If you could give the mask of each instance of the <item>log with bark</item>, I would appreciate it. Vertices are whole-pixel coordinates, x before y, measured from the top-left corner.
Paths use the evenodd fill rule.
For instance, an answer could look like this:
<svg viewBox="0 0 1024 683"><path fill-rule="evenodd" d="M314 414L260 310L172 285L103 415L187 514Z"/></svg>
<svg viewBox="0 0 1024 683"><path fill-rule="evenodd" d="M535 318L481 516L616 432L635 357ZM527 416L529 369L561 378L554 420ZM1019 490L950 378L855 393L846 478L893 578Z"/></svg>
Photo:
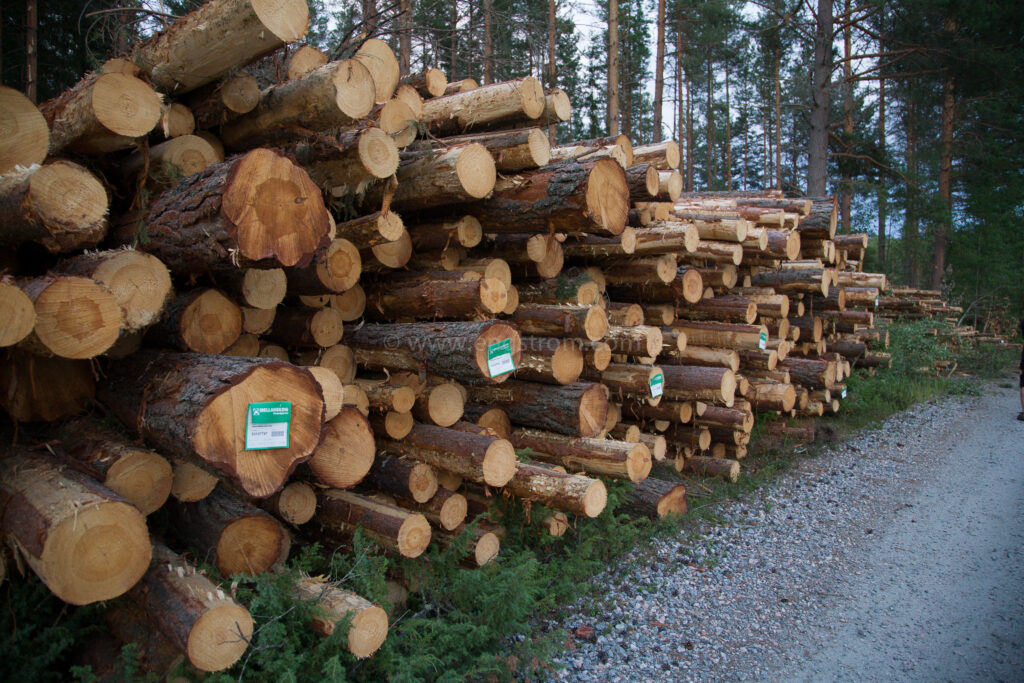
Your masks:
<svg viewBox="0 0 1024 683"><path fill-rule="evenodd" d="M751 381L749 390L743 397L757 410L771 410L786 412L793 409L796 401L796 393L793 385L775 382L763 381Z"/></svg>
<svg viewBox="0 0 1024 683"><path fill-rule="evenodd" d="M352 127L369 114L374 105L375 85L368 69L354 58L329 63L312 71L300 79L285 82L264 89L258 108L221 128L223 143L228 149L243 149L262 144L286 142L299 136L302 131L325 131Z"/></svg>
<svg viewBox="0 0 1024 683"><path fill-rule="evenodd" d="M173 474L171 494L176 500L187 503L201 500L210 494L220 481L212 474L192 463L178 458L171 458Z"/></svg>
<svg viewBox="0 0 1024 683"><path fill-rule="evenodd" d="M75 605L82 605L115 598L133 586L145 572L151 556L149 537L144 517L133 505L79 471L37 453L11 448L0 462L0 529L10 545L41 580L60 599Z"/></svg>
<svg viewBox="0 0 1024 683"><path fill-rule="evenodd" d="M458 271L420 273L411 278L392 279L367 288L367 316L376 320L415 319L419 318L464 320L485 318L504 311L508 301L508 287L496 278L480 277L475 273L464 274Z"/></svg>
<svg viewBox="0 0 1024 683"><path fill-rule="evenodd" d="M439 137L457 135L471 130L482 131L508 128L512 124L529 121L540 117L544 110L544 93L539 81L531 77L486 85L481 87L427 100L424 103L424 109L420 122L430 134Z"/></svg>
<svg viewBox="0 0 1024 683"><path fill-rule="evenodd" d="M664 396L670 400L699 400L731 406L734 400L737 381L734 373L726 368L679 365L663 365L662 369L664 378Z"/></svg>
<svg viewBox="0 0 1024 683"><path fill-rule="evenodd" d="M644 444L604 439L575 437L532 429L515 429L509 441L528 458L565 466L570 470L628 479L632 481L643 481L651 471L652 459L649 449Z"/></svg>
<svg viewBox="0 0 1024 683"><path fill-rule="evenodd" d="M609 158L584 162L566 161L498 179L490 199L464 206L465 212L475 216L490 232L547 233L551 231L571 233L585 232L608 235L620 235L625 228L629 205L629 192L623 168Z"/></svg>
<svg viewBox="0 0 1024 683"><path fill-rule="evenodd" d="M538 502L548 507L592 518L597 517L605 508L607 501L607 489L601 480L577 474L569 474L550 467L531 463L520 463L514 477L505 485L504 490L523 500Z"/></svg>
<svg viewBox="0 0 1024 683"><path fill-rule="evenodd" d="M118 73L94 74L85 77L73 87L41 105L40 109L50 129L49 154L54 155L65 150L84 155L100 155L134 147L140 138L149 134L159 123L161 115L161 97L145 82L128 74Z"/></svg>
<svg viewBox="0 0 1024 683"><path fill-rule="evenodd" d="M535 304L521 304L509 318L523 334L553 337L577 337L593 341L600 341L608 331L607 317L603 308L596 306L578 306Z"/></svg>
<svg viewBox="0 0 1024 683"><path fill-rule="evenodd" d="M152 202L146 210L125 215L113 231L115 239L123 243L139 242L139 248L158 256L173 272L188 276L201 272L253 266L269 267L288 266L308 263L316 249L327 243L330 229L330 218L319 190L300 166L270 150L258 149L206 168L203 172L190 176Z"/></svg>
<svg viewBox="0 0 1024 683"><path fill-rule="evenodd" d="M684 321L679 320L672 325L670 329L685 333L688 345L707 347L733 349L750 349L755 350L760 348L760 340L762 336L767 338L768 332L765 326L733 323Z"/></svg>
<svg viewBox="0 0 1024 683"><path fill-rule="evenodd" d="M383 443L380 448L384 454L409 458L458 474L465 479L494 486L503 486L513 477L518 463L514 449L508 441L485 434L417 423L403 440ZM477 427L464 422L463 428Z"/></svg>
<svg viewBox="0 0 1024 683"><path fill-rule="evenodd" d="M435 539L441 547L447 547L453 544L461 535L466 534L465 549L468 554L464 561L464 566L471 568L477 568L485 566L497 556L500 550L502 530L480 521L475 528L467 528L465 524L461 525L451 532L440 531L435 534Z"/></svg>
<svg viewBox="0 0 1024 683"><path fill-rule="evenodd" d="M400 211L419 211L435 207L475 201L488 196L495 187L496 173L494 160L490 153L482 144L468 143L427 152L399 166L396 175L399 184L393 194L386 184L380 183L370 186L362 199L363 205L375 207L382 205L386 196L390 196L390 206Z"/></svg>
<svg viewBox="0 0 1024 683"><path fill-rule="evenodd" d="M60 441L58 454L67 458L68 462L81 469L92 478L131 503L144 515L148 515L161 507L170 495L173 477L171 464L159 454L132 443L120 434L97 421L89 418L79 418L63 424L54 434Z"/></svg>
<svg viewBox="0 0 1024 683"><path fill-rule="evenodd" d="M448 80L444 72L439 69L433 68L428 68L423 71L406 76L399 81L400 84L406 84L411 86L424 98L439 97L444 95L448 85Z"/></svg>
<svg viewBox="0 0 1024 683"><path fill-rule="evenodd" d="M456 322L397 324L367 324L347 336L346 341L354 350L359 364L369 368L418 372L425 367L429 372L462 380L485 379L499 383L505 381L513 368L494 364L500 358L504 358L504 343L508 342L508 353L514 366L518 366L521 358L521 341L519 333L511 324L497 321L481 322ZM492 360L489 365L487 350L491 347Z"/></svg>
<svg viewBox="0 0 1024 683"><path fill-rule="evenodd" d="M517 130L472 134L445 138L444 143L448 145L458 145L472 143L477 143L485 147L493 156L497 171L504 173L536 168L547 165L551 159L551 147L546 133L540 128L527 128Z"/></svg>
<svg viewBox="0 0 1024 683"><path fill-rule="evenodd" d="M219 354L236 342L242 332L242 311L233 301L217 290L204 288L185 293L170 302L160 322L151 329L148 336L153 343L170 346L180 350L208 354Z"/></svg>
<svg viewBox="0 0 1024 683"><path fill-rule="evenodd" d="M597 436L603 428L608 413L608 388L600 384L580 382L557 386L515 381L499 385L468 385L469 401L503 409L512 422L524 426L550 430L556 433L587 437Z"/></svg>
<svg viewBox="0 0 1024 683"><path fill-rule="evenodd" d="M336 197L364 190L367 184L376 180L388 178L396 172L399 164L399 152L394 140L385 131L373 126L365 126L333 135L326 134L304 139L287 147L287 153L306 169L313 181ZM341 229L339 236L348 237L345 231Z"/></svg>
<svg viewBox="0 0 1024 683"><path fill-rule="evenodd" d="M516 379L545 383L570 384L578 380L584 369L584 354L579 341L574 339L560 339L552 337L523 337L523 353L515 375Z"/></svg>
<svg viewBox="0 0 1024 683"><path fill-rule="evenodd" d="M201 354L162 352L146 349L110 365L97 396L130 429L135 430L163 453L202 465L229 479L252 497L266 497L277 491L284 483L295 466L309 457L320 442L323 431L324 404L320 389L312 375L304 369L276 361ZM288 447L265 450L246 450L246 408L251 402L290 401L290 420L288 428Z"/></svg>
<svg viewBox="0 0 1024 683"><path fill-rule="evenodd" d="M718 476L734 483L739 480L740 466L739 461L720 458L697 456L684 457L683 471L706 476Z"/></svg>
<svg viewBox="0 0 1024 683"><path fill-rule="evenodd" d="M162 91L175 94L185 93L213 81L241 65L245 65L287 43L301 39L305 35L309 20L309 9L302 0L215 0L194 10L138 46L132 53L132 59Z"/></svg>
<svg viewBox="0 0 1024 683"><path fill-rule="evenodd" d="M249 645L254 629L254 622L248 610L223 591L195 566L162 544L154 542L150 567L141 580L128 594L129 599L136 604L174 645L186 655L190 664L203 672L216 672L229 668L242 657Z"/></svg>
<svg viewBox="0 0 1024 683"><path fill-rule="evenodd" d="M36 242L53 253L71 251L94 246L106 236L108 200L106 191L98 179L89 170L69 161L59 160L40 166L17 167L0 177L0 245L16 247L26 242Z"/></svg>
<svg viewBox="0 0 1024 683"><path fill-rule="evenodd" d="M464 413L465 397L465 391L462 386L454 382L432 377L420 382L418 377L409 378L410 373L400 373L414 382L403 379L408 386L416 390L416 396L411 411L416 418L423 422L427 422L444 427L450 427L461 419Z"/></svg>
<svg viewBox="0 0 1024 683"><path fill-rule="evenodd" d="M419 503L425 503L433 498L438 489L437 477L434 468L429 464L411 458L397 457L382 457L375 460L366 478L366 483L374 488L393 496L403 497Z"/></svg>
<svg viewBox="0 0 1024 683"><path fill-rule="evenodd" d="M372 656L386 640L388 629L388 616L384 610L353 592L341 589L319 577L303 577L296 581L296 592L300 599L312 601L317 605L317 612L311 621L312 628L322 636L329 636L333 634L338 624L348 621L348 628L346 636L346 647L351 654L360 659Z"/></svg>
<svg viewBox="0 0 1024 683"><path fill-rule="evenodd" d="M464 496L440 486L430 499L422 503L406 497L395 496L395 501L398 506L424 515L431 523L446 531L452 531L465 522L467 515L467 502Z"/></svg>
<svg viewBox="0 0 1024 683"><path fill-rule="evenodd" d="M609 296L616 301L652 303L695 303L701 300L704 288L702 277L698 269L687 266L678 268L676 276L670 283L653 282L646 284L626 284L610 283L607 289Z"/></svg>
<svg viewBox="0 0 1024 683"><path fill-rule="evenodd" d="M751 285L774 288L778 293L801 292L813 294L818 293L824 296L828 296L831 279L831 271L819 269L802 269L798 270L786 270L759 273L751 277Z"/></svg>
<svg viewBox="0 0 1024 683"><path fill-rule="evenodd" d="M467 248L475 247L481 243L483 236L483 232L480 222L472 216L465 215L449 222L419 223L413 226L408 226L414 248L418 252L423 251L442 250L452 245L457 245Z"/></svg>
<svg viewBox="0 0 1024 683"><path fill-rule="evenodd" d="M673 140L666 141L633 148L633 164L649 163L660 170L675 170L679 168L681 157L678 143Z"/></svg>
<svg viewBox="0 0 1024 683"><path fill-rule="evenodd" d="M686 486L681 482L675 482L652 478L648 478L632 485L626 492L626 500L621 508L633 515L654 518L663 518L674 514L678 515L685 514L688 510Z"/></svg>
<svg viewBox="0 0 1024 683"><path fill-rule="evenodd" d="M250 112L260 103L260 89L258 79L246 73L237 73L218 82L204 87L191 93L187 100L196 125L200 129L215 128Z"/></svg>
<svg viewBox="0 0 1024 683"><path fill-rule="evenodd" d="M377 501L365 496L342 490L328 489L318 492L319 505L317 519L327 532L349 536L353 535L357 528L362 528L367 535L388 549L410 558L418 557L425 551L431 541L431 526L423 515L409 512L398 507Z"/></svg>
<svg viewBox="0 0 1024 683"><path fill-rule="evenodd" d="M340 313L331 308L315 308L299 306L288 306L280 309L275 316L272 326L266 334L266 338L290 348L302 347L307 348L311 347L328 348L337 344L343 336L343 322Z"/></svg>
<svg viewBox="0 0 1024 683"><path fill-rule="evenodd" d="M303 481L292 481L280 491L264 501L261 506L272 512L283 521L294 526L299 526L311 520L315 514L316 506L316 493L313 486Z"/></svg>
<svg viewBox="0 0 1024 683"><path fill-rule="evenodd" d="M174 502L169 508L173 531L180 541L198 549L201 557L207 557L224 576L246 575L259 575L283 564L289 553L292 538L277 519L255 506L221 488L217 488L202 500L192 503Z"/></svg>

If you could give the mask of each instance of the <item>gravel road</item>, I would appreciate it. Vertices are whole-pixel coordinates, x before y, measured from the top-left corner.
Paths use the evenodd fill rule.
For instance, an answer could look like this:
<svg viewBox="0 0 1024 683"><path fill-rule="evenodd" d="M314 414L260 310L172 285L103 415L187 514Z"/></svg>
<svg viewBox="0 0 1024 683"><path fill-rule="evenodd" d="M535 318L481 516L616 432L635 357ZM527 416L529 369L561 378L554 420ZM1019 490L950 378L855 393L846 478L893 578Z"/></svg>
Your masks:
<svg viewBox="0 0 1024 683"><path fill-rule="evenodd" d="M801 463L767 487L719 509L724 520L685 537L659 540L630 554L600 577L611 589L603 599L565 611L565 620L548 624L555 629L595 628L594 643L573 636L556 678L573 681L702 680L1021 680L1024 676L1024 424L1013 420L1019 408L1016 391L987 385L981 397L944 399L892 416L881 429L867 431Z"/></svg>

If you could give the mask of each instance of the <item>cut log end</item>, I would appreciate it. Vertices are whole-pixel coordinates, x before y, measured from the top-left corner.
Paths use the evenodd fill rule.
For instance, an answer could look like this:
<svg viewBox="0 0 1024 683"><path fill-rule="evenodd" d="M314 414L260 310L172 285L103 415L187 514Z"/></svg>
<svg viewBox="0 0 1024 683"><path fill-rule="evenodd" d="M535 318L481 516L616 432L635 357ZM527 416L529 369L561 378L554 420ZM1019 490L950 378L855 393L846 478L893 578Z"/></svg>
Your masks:
<svg viewBox="0 0 1024 683"><path fill-rule="evenodd" d="M316 505L316 495L314 490L308 483L296 481L289 484L280 492L276 502L276 511L285 522L296 526L304 524L312 519L315 513Z"/></svg>
<svg viewBox="0 0 1024 683"><path fill-rule="evenodd" d="M484 481L488 485L500 487L508 483L515 474L518 464L515 449L510 442L504 439L498 439L489 445L485 454L482 468Z"/></svg>
<svg viewBox="0 0 1024 683"><path fill-rule="evenodd" d="M450 427L461 419L464 412L465 398L459 386L455 383L445 382L430 389L427 398L427 413L432 423L445 427Z"/></svg>
<svg viewBox="0 0 1024 683"><path fill-rule="evenodd" d="M89 278L72 276L63 276L55 279L35 299L36 321L34 331L40 342L53 354L64 358L79 359L91 358L109 350L117 339L123 324L123 312L114 295L103 285Z"/></svg>
<svg viewBox="0 0 1024 683"><path fill-rule="evenodd" d="M397 546L399 551L404 557L413 558L417 557L423 553L429 545L431 537L431 530L428 520L421 514L412 514L405 518L402 522L397 535Z"/></svg>
<svg viewBox="0 0 1024 683"><path fill-rule="evenodd" d="M135 250L121 250L104 259L92 273L92 277L106 286L124 311L126 330L137 330L151 325L157 321L172 290L172 285L169 272L165 265L154 256Z"/></svg>
<svg viewBox="0 0 1024 683"><path fill-rule="evenodd" d="M205 611L193 625L189 632L186 648L186 654L191 664L201 671L210 672L221 671L230 667L239 660L248 647L254 628L254 623L251 615L247 609L233 602L226 602Z"/></svg>
<svg viewBox="0 0 1024 683"><path fill-rule="evenodd" d="M234 165L232 177L222 198L222 212L235 228L238 247L241 255L253 260L274 258L284 266L296 265L324 241L330 230L329 214L323 203L321 192L302 168L286 158L266 149L255 149Z"/></svg>
<svg viewBox="0 0 1024 683"><path fill-rule="evenodd" d="M499 536L495 532L487 531L477 537L474 552L474 561L478 567L483 567L496 558L499 553L501 544Z"/></svg>
<svg viewBox="0 0 1024 683"><path fill-rule="evenodd" d="M32 301L25 292L11 282L0 281L0 320L6 321L0 328L0 347L11 346L18 343L31 333L35 325L36 317L34 306Z"/></svg>
<svg viewBox="0 0 1024 683"><path fill-rule="evenodd" d="M281 562L286 557L290 543L287 533L281 525L270 516L262 514L242 517L228 524L222 532L216 548L216 564L221 573L230 576L241 574L259 575Z"/></svg>
<svg viewBox="0 0 1024 683"><path fill-rule="evenodd" d="M232 386L221 393L203 408L197 419L197 425L192 437L192 449L207 461L219 462L227 455L240 483L248 494L257 497L266 497L278 490L298 459L305 459L320 442L323 423L324 406L322 394L311 374L304 369L276 362L255 366ZM236 408L251 403L283 399L291 401L291 417L288 448L261 450L246 450L246 411ZM282 396L282 386L287 389Z"/></svg>
<svg viewBox="0 0 1024 683"><path fill-rule="evenodd" d="M381 179L387 178L394 174L399 164L399 152L394 140L382 129L374 127L366 130L360 135L358 146L358 154L364 169L374 177ZM389 238L387 239L396 239L397 235Z"/></svg>
<svg viewBox="0 0 1024 683"><path fill-rule="evenodd" d="M599 159L594 166L587 181L586 196L587 211L591 219L605 231L613 235L618 235L622 233L626 225L630 205L628 183L622 167L616 162L610 159Z"/></svg>
<svg viewBox="0 0 1024 683"><path fill-rule="evenodd" d="M173 472L170 463L158 454L146 449L135 449L123 454L107 471L103 484L133 504L144 515L148 515L163 506L171 492L173 479Z"/></svg>
<svg viewBox="0 0 1024 683"><path fill-rule="evenodd" d="M263 27L271 32L283 43L289 43L297 41L306 35L309 21L309 14L308 5L301 0L251 0L250 4Z"/></svg>
<svg viewBox="0 0 1024 683"><path fill-rule="evenodd" d="M56 252L96 245L105 235L108 200L106 191L96 176L83 167L68 161L58 160L34 170L29 181L27 203L46 232L45 236L34 238L50 251Z"/></svg>
<svg viewBox="0 0 1024 683"><path fill-rule="evenodd" d="M242 282L242 297L249 306L260 309L273 309L284 300L287 289L287 278L283 269L259 269L251 268L246 270Z"/></svg>
<svg viewBox="0 0 1024 683"><path fill-rule="evenodd" d="M179 327L182 340L188 349L200 353L218 354L222 352L233 344L242 333L242 314L240 308L232 301L216 290L210 289L203 292L185 307L181 315Z"/></svg>
<svg viewBox="0 0 1024 683"><path fill-rule="evenodd" d="M484 198L493 190L497 176L496 167L493 157L486 147L478 143L471 143L460 150L456 164L456 172L463 190L471 197L478 198Z"/></svg>
<svg viewBox="0 0 1024 683"><path fill-rule="evenodd" d="M160 98L154 90L143 81L130 75L122 73L108 73L98 78L93 86L91 95L93 112L98 122L110 132L129 138L136 138L146 135L155 128L160 121L162 111Z"/></svg>
<svg viewBox="0 0 1024 683"><path fill-rule="evenodd" d="M309 462L309 466L320 481L330 486L338 488L349 488L360 482L369 471L374 461L376 449L373 432L366 417L355 406L345 405L338 415L327 423L322 442L318 445Z"/></svg>
<svg viewBox="0 0 1024 683"><path fill-rule="evenodd" d="M467 515L468 507L467 500L463 495L455 493L447 495L438 512L438 519L442 528L449 531L456 529L458 526L464 522Z"/></svg>
<svg viewBox="0 0 1024 683"><path fill-rule="evenodd" d="M597 518L605 508L607 504L607 489L603 481L599 479L594 479L587 487L582 497L582 506L584 514L590 518Z"/></svg>
<svg viewBox="0 0 1024 683"><path fill-rule="evenodd" d="M187 503L201 500L209 495L217 485L218 479L213 475L191 463L179 460L174 460L172 465L173 475L170 493L176 500Z"/></svg>
<svg viewBox="0 0 1024 683"><path fill-rule="evenodd" d="M49 145L49 128L43 116L32 102L23 93L8 87L0 86L0 128L4 133L0 142L0 175L7 173L18 166L25 167L42 163L47 154Z"/></svg>

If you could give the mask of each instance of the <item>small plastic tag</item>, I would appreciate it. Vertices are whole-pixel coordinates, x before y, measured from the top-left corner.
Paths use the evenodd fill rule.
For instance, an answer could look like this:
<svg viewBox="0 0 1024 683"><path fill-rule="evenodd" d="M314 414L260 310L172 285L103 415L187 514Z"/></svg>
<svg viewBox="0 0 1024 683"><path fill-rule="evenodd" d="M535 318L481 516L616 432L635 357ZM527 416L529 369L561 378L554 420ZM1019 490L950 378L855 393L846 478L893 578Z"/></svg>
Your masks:
<svg viewBox="0 0 1024 683"><path fill-rule="evenodd" d="M511 344L510 338L503 341L487 346L487 360L488 370L492 378L515 370L514 361L512 357Z"/></svg>
<svg viewBox="0 0 1024 683"><path fill-rule="evenodd" d="M848 388L844 387L843 388L841 391L841 398L844 398L844 400L847 396L847 389Z"/></svg>
<svg viewBox="0 0 1024 683"><path fill-rule="evenodd" d="M659 372L650 378L650 390L652 398L657 398L663 396L664 382L663 374Z"/></svg>
<svg viewBox="0 0 1024 683"><path fill-rule="evenodd" d="M760 331L758 346L760 350L765 350L767 346L768 335L766 331Z"/></svg>
<svg viewBox="0 0 1024 683"><path fill-rule="evenodd" d="M283 448L289 448L289 431L291 412L291 402L266 402L252 403L248 404L245 444L245 450L257 450Z"/></svg>

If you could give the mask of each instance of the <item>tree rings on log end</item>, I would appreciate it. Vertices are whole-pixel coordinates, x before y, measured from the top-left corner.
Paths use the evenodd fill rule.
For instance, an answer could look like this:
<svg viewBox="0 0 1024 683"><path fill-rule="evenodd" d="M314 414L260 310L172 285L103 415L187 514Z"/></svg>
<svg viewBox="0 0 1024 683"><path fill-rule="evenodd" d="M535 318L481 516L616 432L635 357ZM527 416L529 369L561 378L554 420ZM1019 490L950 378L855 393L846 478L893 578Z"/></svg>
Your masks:
<svg viewBox="0 0 1024 683"><path fill-rule="evenodd" d="M220 572L226 576L241 574L257 575L265 572L286 559L290 546L290 539L286 531L278 521L269 515L262 513L258 515L246 516L229 523L222 532L216 547L216 564Z"/></svg>
<svg viewBox="0 0 1024 683"><path fill-rule="evenodd" d="M49 128L44 117L32 102L22 93L12 88L0 86L0 163L0 175L10 172L17 166L26 167L42 163L47 156L49 145Z"/></svg>
<svg viewBox="0 0 1024 683"><path fill-rule="evenodd" d="M370 470L375 456L375 445L373 432L366 417L355 406L345 405L335 417L326 424L323 440L317 447L309 461L309 465L319 481L336 488L350 488L360 482Z"/></svg>
<svg viewBox="0 0 1024 683"><path fill-rule="evenodd" d="M508 483L513 477L518 466L518 462L515 450L511 443L504 439L497 439L488 446L484 456L482 470L484 481L487 485L499 487Z"/></svg>
<svg viewBox="0 0 1024 683"><path fill-rule="evenodd" d="M308 5L302 0L250 0L251 5L257 17L262 25L284 43L296 42L306 35L309 21L309 14Z"/></svg>
<svg viewBox="0 0 1024 683"><path fill-rule="evenodd" d="M456 164L456 172L463 190L470 196L476 198L485 198L494 188L497 176L495 163L493 157L486 147L478 143L471 143L460 150Z"/></svg>
<svg viewBox="0 0 1024 683"><path fill-rule="evenodd" d="M413 558L417 557L423 553L429 545L431 537L431 529L429 523L423 515L418 513L407 516L402 522L397 535L397 546L400 552L404 557Z"/></svg>
<svg viewBox="0 0 1024 683"><path fill-rule="evenodd" d="M578 410L579 430L580 436L587 437L593 437L600 433L604 427L607 417L609 408L608 397L608 389L604 384L592 383L586 386L580 397Z"/></svg>
<svg viewBox="0 0 1024 683"><path fill-rule="evenodd" d="M626 226L630 205L628 185L625 173L618 162L607 158L597 160L588 177L585 196L588 216L606 232L615 235L621 234Z"/></svg>
<svg viewBox="0 0 1024 683"><path fill-rule="evenodd" d="M244 158L233 166L232 173L222 199L222 214L234 225L236 240L242 256L255 261L273 258L285 266L294 266L316 250L326 239L330 229L330 218L319 189L302 168L286 158L266 149L256 149L246 154Z"/></svg>
<svg viewBox="0 0 1024 683"><path fill-rule="evenodd" d="M0 347L11 346L18 343L32 332L36 319L35 309L32 301L29 296L13 283L0 280L0 320L4 321L0 329Z"/></svg>
<svg viewBox="0 0 1024 683"><path fill-rule="evenodd" d="M312 375L304 369L279 362L254 365L245 373L232 378L234 383L208 403L199 415L192 438L192 449L201 457L215 466L227 458L227 465L247 494L256 497L266 497L278 490L290 474L296 463L306 460L320 443L323 430L324 403L320 389ZM252 403L287 399L292 404L288 448L260 450L245 450L246 412L242 407Z"/></svg>
<svg viewBox="0 0 1024 683"><path fill-rule="evenodd" d="M100 355L112 347L119 335L124 322L124 313L113 294L103 285L90 278L71 276L57 277L35 297L36 321L34 331L40 342L53 354L64 358L85 359Z"/></svg>
<svg viewBox="0 0 1024 683"><path fill-rule="evenodd" d="M193 625L189 632L186 648L186 654L190 663L201 671L212 672L220 671L228 668L238 661L248 647L254 628L254 622L248 610L234 602L226 602L205 611Z"/></svg>
<svg viewBox="0 0 1024 683"><path fill-rule="evenodd" d="M248 305L260 309L273 309L284 300L287 289L287 278L284 270L279 268L267 269L248 268L243 276L242 285L242 297Z"/></svg>
<svg viewBox="0 0 1024 683"><path fill-rule="evenodd" d="M141 80L130 75L121 73L108 73L99 77L91 87L91 96L92 110L98 122L113 133L130 138L136 138L146 135L155 128L160 121L162 111L160 97L151 87ZM88 140L80 140L84 145L88 148Z"/></svg>

